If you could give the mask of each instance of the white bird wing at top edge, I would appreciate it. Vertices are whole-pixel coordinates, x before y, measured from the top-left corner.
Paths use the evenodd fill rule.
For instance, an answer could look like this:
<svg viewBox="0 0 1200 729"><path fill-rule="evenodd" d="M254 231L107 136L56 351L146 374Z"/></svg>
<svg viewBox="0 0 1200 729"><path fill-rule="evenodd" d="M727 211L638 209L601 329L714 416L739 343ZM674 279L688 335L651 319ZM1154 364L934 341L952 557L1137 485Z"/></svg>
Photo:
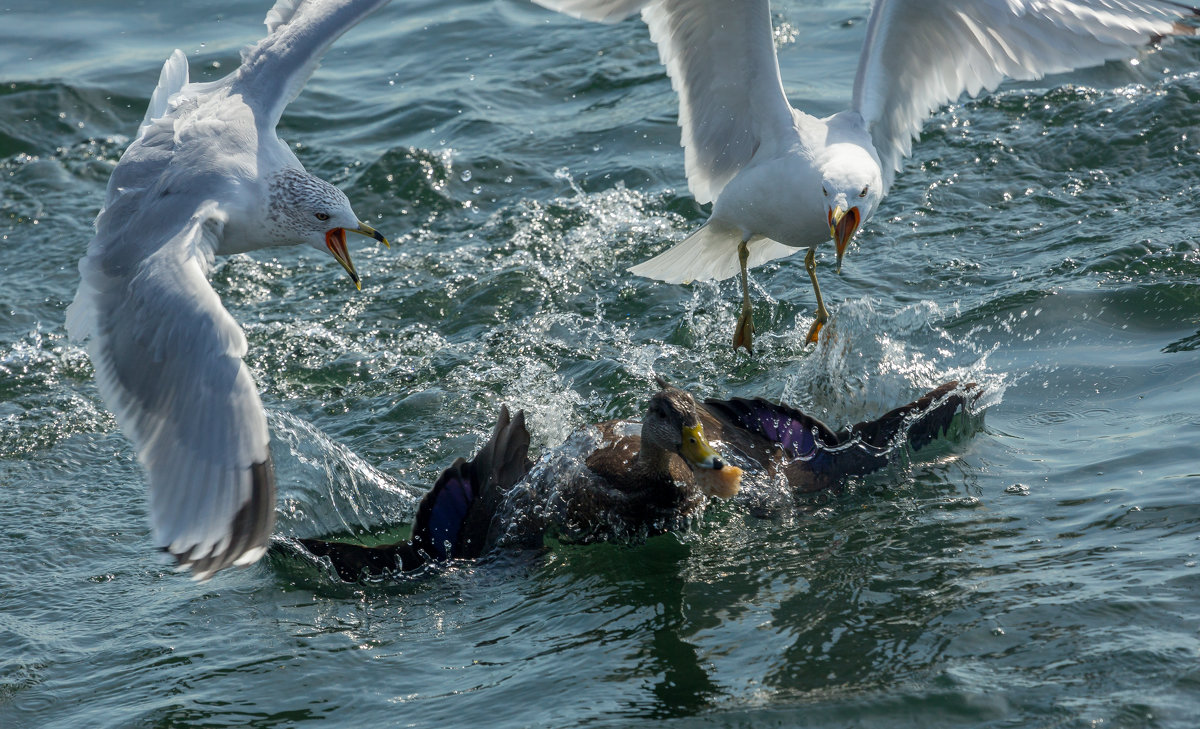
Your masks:
<svg viewBox="0 0 1200 729"><path fill-rule="evenodd" d="M792 111L783 89L775 49L767 0L736 2L725 0L658 0L651 2L631 0L534 0L545 7L590 20L614 22L640 9L680 100L678 122L682 130L681 144L685 147L686 172L690 189L699 204L713 201L762 146L769 149L794 129Z"/></svg>
<svg viewBox="0 0 1200 729"><path fill-rule="evenodd" d="M268 35L261 41L245 50L232 90L243 95L244 102L255 110L259 128L273 130L286 107L299 93L332 43L369 14L388 2L388 0L278 0L267 16Z"/></svg>
<svg viewBox="0 0 1200 729"><path fill-rule="evenodd" d="M275 491L266 418L249 370L242 361L247 345L242 331L223 306L206 278L207 258L222 230L224 217L212 201L188 212L186 200L154 206L142 192L129 192L101 215L98 234L80 264L81 285L68 312L68 328L73 338L85 337L101 395L132 442L148 475L152 524L156 542L202 580L229 564L252 564L265 550L274 522ZM136 246L125 245L130 236L145 236Z"/></svg>
<svg viewBox="0 0 1200 729"><path fill-rule="evenodd" d="M995 88L1006 77L1025 81L1118 58L1158 37L1195 31L1178 21L1196 15L1196 9L1175 2L1142 0L876 0L872 11L854 85L853 108L865 118L882 164L886 191L930 112L954 100L964 92L972 96Z"/></svg>

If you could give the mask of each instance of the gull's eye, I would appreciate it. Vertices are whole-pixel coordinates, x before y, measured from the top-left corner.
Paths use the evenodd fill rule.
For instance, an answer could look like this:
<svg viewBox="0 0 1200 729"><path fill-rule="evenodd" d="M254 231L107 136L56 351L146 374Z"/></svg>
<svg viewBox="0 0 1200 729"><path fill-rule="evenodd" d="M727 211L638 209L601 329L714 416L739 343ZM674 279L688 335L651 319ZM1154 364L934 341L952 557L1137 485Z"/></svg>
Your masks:
<svg viewBox="0 0 1200 729"><path fill-rule="evenodd" d="M330 220L330 215L323 212L319 212L314 215L318 220L323 222Z"/></svg>
<svg viewBox="0 0 1200 729"><path fill-rule="evenodd" d="M869 186L864 186L864 187L860 193L859 194L859 198L864 197L867 195Z"/></svg>
<svg viewBox="0 0 1200 729"><path fill-rule="evenodd" d="M823 195L825 195L827 197L829 193L828 192L826 188L826 187L823 186L822 189Z"/></svg>

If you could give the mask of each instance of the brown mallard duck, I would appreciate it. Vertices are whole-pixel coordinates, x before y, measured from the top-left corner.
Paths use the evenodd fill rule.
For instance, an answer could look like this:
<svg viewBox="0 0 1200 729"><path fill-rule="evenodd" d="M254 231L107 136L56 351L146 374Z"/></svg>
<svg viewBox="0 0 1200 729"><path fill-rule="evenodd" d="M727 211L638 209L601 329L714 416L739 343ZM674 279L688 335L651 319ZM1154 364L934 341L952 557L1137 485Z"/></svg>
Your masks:
<svg viewBox="0 0 1200 729"><path fill-rule="evenodd" d="M535 480L514 493L514 487L528 476L532 464L527 459L529 437L522 410L512 417L503 405L491 436L471 462L460 458L445 471L418 506L411 541L371 547L312 539L299 540L313 554L330 558L340 577L347 580L410 571L432 561L478 557L500 541L532 544L553 528L570 541L590 542L636 535L647 536L678 528L702 510L706 494L727 498L735 494L742 470L728 464L705 439L698 409L691 395L677 388L665 388L651 397L639 428L629 421L609 421L595 426L599 442L575 467L542 469ZM724 487L709 494L697 482L696 473L723 472Z"/></svg>
<svg viewBox="0 0 1200 729"><path fill-rule="evenodd" d="M737 493L743 472L711 445L709 438L750 468L782 476L795 491L811 492L839 484L846 476L868 473L887 465L889 453L903 441L917 450L931 441L977 396L978 387L950 382L879 418L836 431L798 410L761 399L695 400L690 394L659 379L660 391L650 398L642 422L610 421L597 425L581 463L564 467L562 460L547 461L532 469L528 457L529 436L521 410L513 417L503 405L491 436L471 462L460 458L444 472L418 506L411 541L373 547L311 539L299 540L313 554L330 558L340 577L347 580L410 571L430 562L479 557L500 544L536 545L552 530L568 541L583 543L653 535L683 527L701 512L707 497L729 498Z"/></svg>

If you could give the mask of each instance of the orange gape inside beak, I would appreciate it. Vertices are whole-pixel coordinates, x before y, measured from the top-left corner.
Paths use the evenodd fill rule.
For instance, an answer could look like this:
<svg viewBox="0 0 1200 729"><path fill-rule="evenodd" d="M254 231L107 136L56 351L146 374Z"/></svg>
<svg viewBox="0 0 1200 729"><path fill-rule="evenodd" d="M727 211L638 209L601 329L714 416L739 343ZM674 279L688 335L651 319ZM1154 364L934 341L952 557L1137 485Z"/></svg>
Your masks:
<svg viewBox="0 0 1200 729"><path fill-rule="evenodd" d="M326 232L325 238L328 249L337 261L343 266L358 289L361 290L361 283L349 256L344 228L334 228Z"/></svg>
<svg viewBox="0 0 1200 729"><path fill-rule="evenodd" d="M861 219L861 214L858 207L853 207L843 213L838 214L833 211L827 211L830 230L836 246L837 262L837 269L840 273L841 262L850 241L856 231Z"/></svg>

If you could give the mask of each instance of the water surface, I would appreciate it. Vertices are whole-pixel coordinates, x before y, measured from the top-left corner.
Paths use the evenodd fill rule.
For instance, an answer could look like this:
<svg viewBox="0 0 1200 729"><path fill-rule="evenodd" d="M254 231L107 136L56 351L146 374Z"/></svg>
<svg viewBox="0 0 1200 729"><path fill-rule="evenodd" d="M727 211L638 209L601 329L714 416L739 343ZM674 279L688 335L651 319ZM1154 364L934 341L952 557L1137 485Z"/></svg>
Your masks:
<svg viewBox="0 0 1200 729"><path fill-rule="evenodd" d="M639 20L608 27L574 21L514 0L396 2L339 41L279 126L308 168L345 188L359 213L398 245L353 248L364 289L356 293L333 262L304 250L274 250L219 261L212 282L250 340L248 360L269 411L280 478L279 535L402 526L441 469L480 444L500 403L527 410L539 453L590 421L636 415L660 374L703 395L781 398L839 425L874 416L950 378L974 379L990 388L985 427L950 438L831 497L798 502L771 520L753 517L743 501L711 506L698 529L634 545L556 546L390 586L339 586L320 569L280 555L196 585L153 552L140 467L99 399L85 352L66 339L62 320L109 173L140 121L163 60L178 46L201 79L235 68L239 47L260 37L266 3L11 3L0 11L0 554L0 727L431 726L1193 727L1200 708L1197 540L1200 535L1200 251L1195 234L1200 44L1184 40L1128 61L1002 89L935 114L889 195L834 275L830 250L819 257L833 335L816 348L802 346L814 306L799 255L754 271L758 351L752 359L727 347L738 312L737 283L665 286L623 273L705 220L686 190L673 93ZM866 1L784 0L774 10L785 87L795 106L825 115L846 105L865 25Z"/></svg>

